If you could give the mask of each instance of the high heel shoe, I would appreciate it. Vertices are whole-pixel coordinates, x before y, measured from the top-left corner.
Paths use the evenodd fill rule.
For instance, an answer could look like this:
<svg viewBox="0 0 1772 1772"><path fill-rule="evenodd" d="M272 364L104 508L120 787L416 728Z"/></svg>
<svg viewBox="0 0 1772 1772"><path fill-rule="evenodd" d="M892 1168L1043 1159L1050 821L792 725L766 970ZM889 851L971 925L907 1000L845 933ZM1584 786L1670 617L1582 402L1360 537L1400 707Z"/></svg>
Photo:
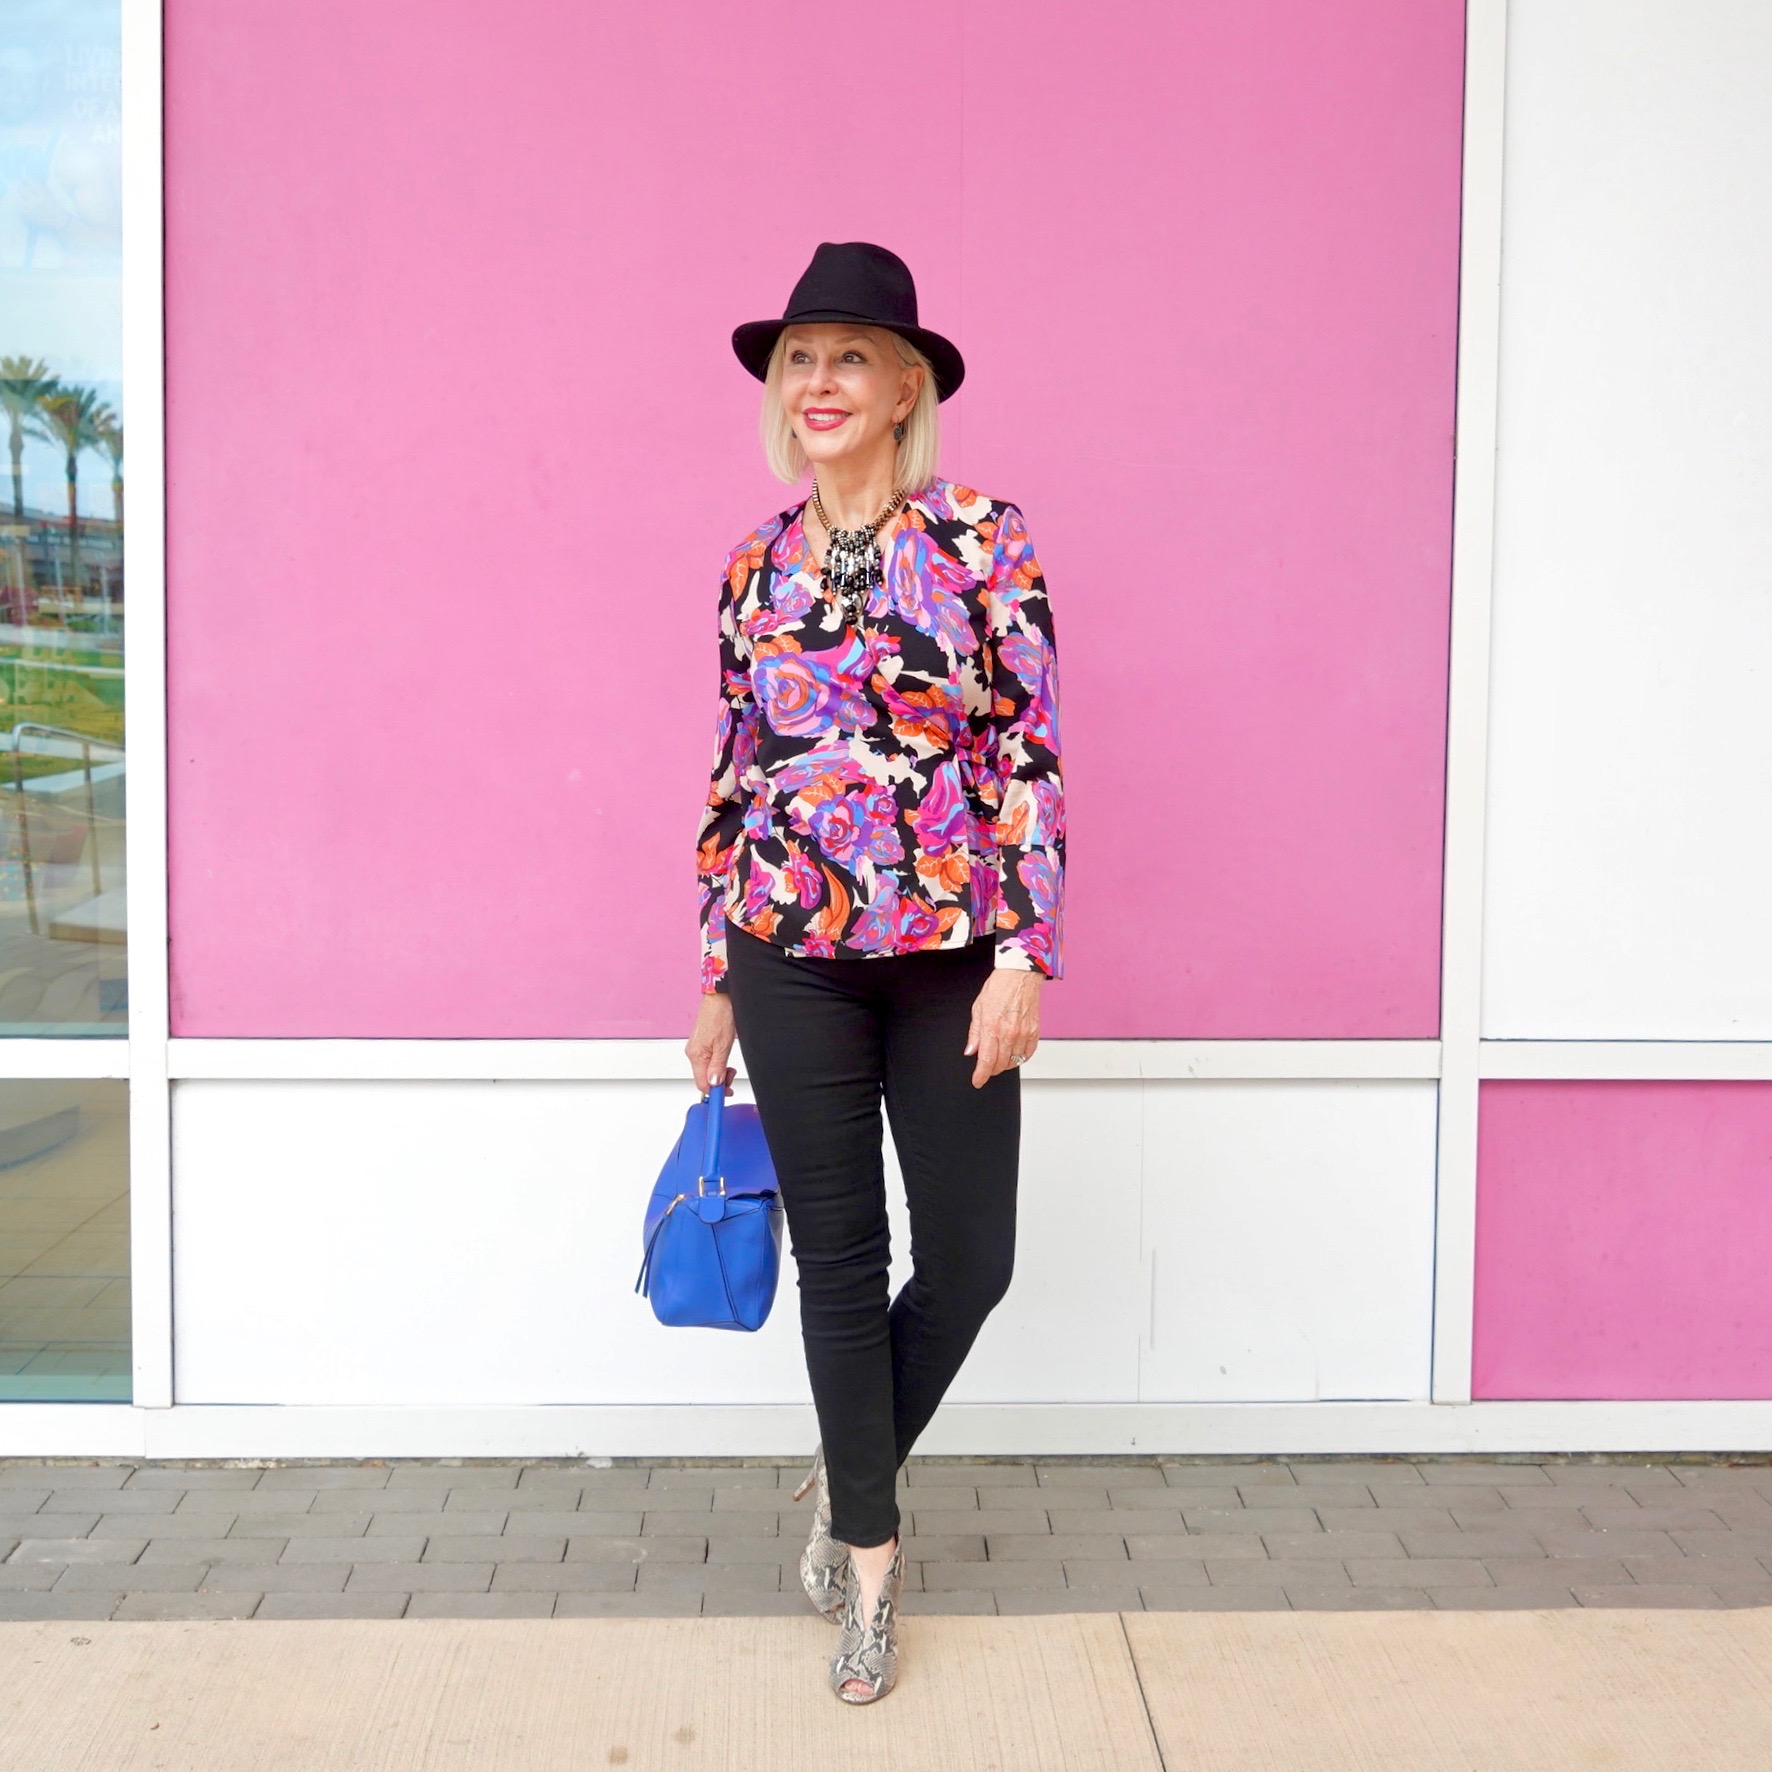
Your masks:
<svg viewBox="0 0 1772 1772"><path fill-rule="evenodd" d="M859 1577L852 1560L845 1581L845 1607L842 1634L829 1666L829 1681L837 1697L850 1704L865 1704L877 1700L891 1690L897 1678L897 1621L904 1569L903 1541L901 1535L882 1581L871 1619L862 1621ZM867 1689L864 1693L847 1690L849 1681L860 1681Z"/></svg>
<svg viewBox="0 0 1772 1772"><path fill-rule="evenodd" d="M833 1538L830 1530L831 1509L827 1475L820 1441L808 1473L791 1495L798 1502L816 1483L817 1493L811 1536L799 1562L802 1584L816 1609L833 1625L841 1622L845 1607L844 1579L850 1564L848 1547Z"/></svg>

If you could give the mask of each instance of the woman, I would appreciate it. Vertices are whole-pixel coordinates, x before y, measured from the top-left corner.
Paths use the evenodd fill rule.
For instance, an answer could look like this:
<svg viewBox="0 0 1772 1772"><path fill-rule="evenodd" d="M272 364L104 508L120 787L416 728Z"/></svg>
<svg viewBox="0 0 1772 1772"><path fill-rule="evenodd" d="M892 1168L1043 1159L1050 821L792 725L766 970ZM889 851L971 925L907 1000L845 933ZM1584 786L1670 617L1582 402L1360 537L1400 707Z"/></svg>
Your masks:
<svg viewBox="0 0 1772 1772"><path fill-rule="evenodd" d="M843 1628L829 1674L839 1698L868 1703L892 1688L903 1562L895 1477L1012 1276L1020 1123L1019 1069L1038 1044L1043 981L1061 977L1064 825L1052 608L1019 510L937 477L938 403L959 388L965 365L950 341L918 325L914 284L905 263L878 245L822 243L780 318L738 326L733 348L764 386L762 435L771 468L790 485L812 472L810 497L761 525L729 554L719 597L720 697L712 783L697 838L704 994L687 1051L701 1090L733 1080L727 1060L737 1035L777 1172L798 1272L803 1336L822 1442L797 1497L818 1483L813 1530L800 1570L813 1604ZM906 1186L915 1272L890 1303L880 1101L883 1097Z"/></svg>

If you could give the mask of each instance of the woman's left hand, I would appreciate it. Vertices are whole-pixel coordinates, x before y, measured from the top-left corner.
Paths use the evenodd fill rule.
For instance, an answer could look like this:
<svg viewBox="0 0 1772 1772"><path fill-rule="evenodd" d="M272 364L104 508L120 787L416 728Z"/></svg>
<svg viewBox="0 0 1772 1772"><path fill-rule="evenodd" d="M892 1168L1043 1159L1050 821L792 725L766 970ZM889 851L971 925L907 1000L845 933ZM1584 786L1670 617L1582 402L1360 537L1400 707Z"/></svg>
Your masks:
<svg viewBox="0 0 1772 1772"><path fill-rule="evenodd" d="M1031 1056L1039 1041L1040 995L1045 976L1038 971L1000 967L994 970L974 1002L966 1054L978 1053L972 1081L974 1087L982 1087L994 1074L1014 1067L1016 1059Z"/></svg>

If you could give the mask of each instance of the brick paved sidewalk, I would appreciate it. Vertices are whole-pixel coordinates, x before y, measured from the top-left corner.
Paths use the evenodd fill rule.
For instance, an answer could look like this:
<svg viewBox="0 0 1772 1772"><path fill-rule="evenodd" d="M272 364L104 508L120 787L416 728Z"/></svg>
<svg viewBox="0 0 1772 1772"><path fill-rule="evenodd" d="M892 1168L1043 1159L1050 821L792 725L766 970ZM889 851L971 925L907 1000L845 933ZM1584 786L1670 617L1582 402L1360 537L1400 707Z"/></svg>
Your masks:
<svg viewBox="0 0 1772 1772"><path fill-rule="evenodd" d="M1772 1464L1604 1460L961 1461L912 1459L900 1482L907 1565L904 1611L980 1613L1347 1607L1723 1606L1772 1604ZM524 1461L234 1465L0 1459L0 1619L102 1619L619 1616L808 1613L796 1570L812 1507L788 1498L805 1464Z"/></svg>

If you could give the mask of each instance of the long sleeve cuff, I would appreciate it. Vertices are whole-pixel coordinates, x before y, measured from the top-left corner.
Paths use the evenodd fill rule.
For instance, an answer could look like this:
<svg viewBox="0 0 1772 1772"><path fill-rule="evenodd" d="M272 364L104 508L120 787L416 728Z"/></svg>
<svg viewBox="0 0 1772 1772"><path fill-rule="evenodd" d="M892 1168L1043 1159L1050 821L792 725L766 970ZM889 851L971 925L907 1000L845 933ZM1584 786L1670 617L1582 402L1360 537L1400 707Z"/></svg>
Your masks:
<svg viewBox="0 0 1772 1772"><path fill-rule="evenodd" d="M702 879L700 988L703 994L728 994L726 922L721 892L722 878Z"/></svg>
<svg viewBox="0 0 1772 1772"><path fill-rule="evenodd" d="M1039 846L1012 846L999 853L999 871L1003 886L1002 903L1016 919L1012 925L1000 927L994 963L998 969L1035 970L1053 982L1063 978L1063 841Z"/></svg>

